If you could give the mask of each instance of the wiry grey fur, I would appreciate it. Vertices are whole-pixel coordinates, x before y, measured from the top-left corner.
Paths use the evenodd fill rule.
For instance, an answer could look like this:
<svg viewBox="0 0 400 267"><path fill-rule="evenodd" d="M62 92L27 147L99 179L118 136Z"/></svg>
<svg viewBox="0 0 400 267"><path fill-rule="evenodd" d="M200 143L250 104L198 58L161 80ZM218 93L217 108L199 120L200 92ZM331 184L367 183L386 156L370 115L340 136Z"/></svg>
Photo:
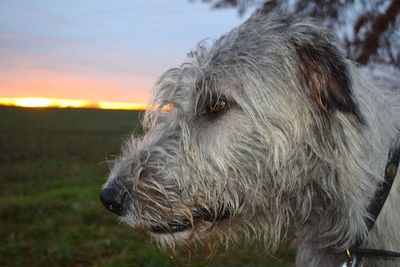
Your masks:
<svg viewBox="0 0 400 267"><path fill-rule="evenodd" d="M192 230L174 234L149 234L162 247L172 247L178 244L218 243L225 245L228 240L243 238L261 240L268 249L274 250L283 239L292 240L297 248L297 266L339 266L346 260L342 252L353 245L358 239L367 240L365 247L400 251L400 218L399 179L395 182L388 200L372 231L368 233L365 220L369 203L382 180L389 149L399 142L400 124L400 104L399 83L390 90L375 85L336 49L329 32L309 21L280 17L264 18L259 16L252 18L219 39L209 49L203 42L190 55L188 63L164 73L157 83L143 122L145 135L139 138L132 137L125 144L121 155L116 161L105 187L115 184L122 185L129 194L128 211L120 220L147 233L152 226L168 226L168 222L186 219L192 222ZM217 114L209 114L206 110L212 98L225 100L227 105ZM364 266L400 266L400 261L375 261L364 261ZM208 210L213 220L195 220L198 210ZM223 214L228 214L229 218L219 219Z"/></svg>

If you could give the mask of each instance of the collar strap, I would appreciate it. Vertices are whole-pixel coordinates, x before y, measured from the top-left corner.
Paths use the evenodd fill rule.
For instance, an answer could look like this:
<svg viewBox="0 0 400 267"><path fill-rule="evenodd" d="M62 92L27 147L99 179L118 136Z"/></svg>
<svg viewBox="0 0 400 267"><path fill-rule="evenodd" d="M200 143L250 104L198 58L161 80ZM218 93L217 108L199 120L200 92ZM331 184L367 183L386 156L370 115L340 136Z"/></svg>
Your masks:
<svg viewBox="0 0 400 267"><path fill-rule="evenodd" d="M400 253L386 250L373 249L353 248L345 251L345 255L347 259L341 266L346 267L358 267L361 262L362 258L390 258L395 259L395 258L399 259L400 257Z"/></svg>
<svg viewBox="0 0 400 267"><path fill-rule="evenodd" d="M400 142L398 145L390 150L386 166L384 180L377 190L368 208L368 212L370 216L366 218L366 221L368 229L369 230L374 226L375 222L379 215L382 209L389 194L395 178L397 174L397 170L399 165L400 159ZM360 239L353 247L345 251L345 255L347 258L347 262L342 266L358 266L358 260L364 257L371 258L400 258L400 253L391 251L384 250L363 248L359 248L361 241Z"/></svg>
<svg viewBox="0 0 400 267"><path fill-rule="evenodd" d="M388 160L385 171L384 182L379 187L375 193L374 197L371 202L368 208L368 213L371 215L365 219L369 230L374 226L374 224L378 217L381 211L390 192L392 185L397 174L397 170L399 165L400 157L400 145L398 145L391 149L389 153Z"/></svg>
<svg viewBox="0 0 400 267"><path fill-rule="evenodd" d="M374 249L353 248L352 248L347 251L346 252L346 253L348 256L355 255L359 257L374 258L383 258L381 257L390 258L400 258L400 253L386 250Z"/></svg>

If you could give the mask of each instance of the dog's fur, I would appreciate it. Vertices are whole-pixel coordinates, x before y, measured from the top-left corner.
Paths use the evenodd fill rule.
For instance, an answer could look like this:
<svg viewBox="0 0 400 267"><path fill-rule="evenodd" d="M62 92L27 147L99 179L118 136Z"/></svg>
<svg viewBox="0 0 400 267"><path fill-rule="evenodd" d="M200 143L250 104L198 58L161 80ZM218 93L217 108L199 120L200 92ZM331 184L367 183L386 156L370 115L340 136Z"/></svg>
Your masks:
<svg viewBox="0 0 400 267"><path fill-rule="evenodd" d="M261 240L272 252L283 239L292 240L297 248L297 266L340 266L346 259L342 252L360 240L365 240L365 247L400 251L399 181L395 182L387 202L372 231L368 232L366 224L367 208L383 178L384 170L390 148L399 143L400 125L400 104L399 83L389 90L373 84L354 64L344 58L336 47L329 31L309 21L278 16L268 18L255 16L219 39L209 48L202 43L190 56L190 62L164 73L157 83L144 120L145 135L139 138L131 137L124 146L122 154L116 161L105 187L120 185L129 195L122 221L149 234L162 247L201 242L220 243L243 237ZM168 233L168 227L190 221L190 231ZM400 261L365 261L363 266L398 266ZM209 111L218 100L226 104L216 112ZM153 227L167 229L167 233L159 234L149 231Z"/></svg>

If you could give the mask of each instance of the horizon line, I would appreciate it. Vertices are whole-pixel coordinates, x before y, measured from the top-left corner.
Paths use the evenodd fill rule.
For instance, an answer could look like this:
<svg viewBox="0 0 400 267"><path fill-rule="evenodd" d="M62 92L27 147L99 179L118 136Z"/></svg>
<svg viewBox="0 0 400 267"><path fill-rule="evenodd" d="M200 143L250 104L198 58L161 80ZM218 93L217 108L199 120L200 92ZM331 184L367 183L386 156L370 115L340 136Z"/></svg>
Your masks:
<svg viewBox="0 0 400 267"><path fill-rule="evenodd" d="M8 98L0 97L0 106L10 106L32 108L91 108L95 109L118 110L145 110L147 106L147 103L119 102L111 101L94 101L74 99L53 98L39 97L16 97Z"/></svg>

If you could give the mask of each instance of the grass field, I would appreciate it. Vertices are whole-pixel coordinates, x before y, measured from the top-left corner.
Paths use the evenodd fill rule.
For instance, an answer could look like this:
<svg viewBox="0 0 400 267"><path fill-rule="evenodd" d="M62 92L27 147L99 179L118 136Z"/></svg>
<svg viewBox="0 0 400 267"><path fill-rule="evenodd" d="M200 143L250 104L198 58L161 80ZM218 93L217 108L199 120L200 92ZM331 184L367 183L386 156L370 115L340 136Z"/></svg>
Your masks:
<svg viewBox="0 0 400 267"><path fill-rule="evenodd" d="M135 111L113 111L82 109L31 109L0 107L0 266L75 266L155 266L176 266L175 262L168 256L161 253L127 227L118 224L115 216L105 210L99 201L99 193L108 171L105 157L111 158L118 153L122 140L134 130L140 131L138 120L139 113ZM292 252L281 252L281 258L284 253L286 260L278 259L272 260L263 255L256 254L249 249L237 249L233 251L220 253L209 265L196 258L193 266L292 266L294 256Z"/></svg>

